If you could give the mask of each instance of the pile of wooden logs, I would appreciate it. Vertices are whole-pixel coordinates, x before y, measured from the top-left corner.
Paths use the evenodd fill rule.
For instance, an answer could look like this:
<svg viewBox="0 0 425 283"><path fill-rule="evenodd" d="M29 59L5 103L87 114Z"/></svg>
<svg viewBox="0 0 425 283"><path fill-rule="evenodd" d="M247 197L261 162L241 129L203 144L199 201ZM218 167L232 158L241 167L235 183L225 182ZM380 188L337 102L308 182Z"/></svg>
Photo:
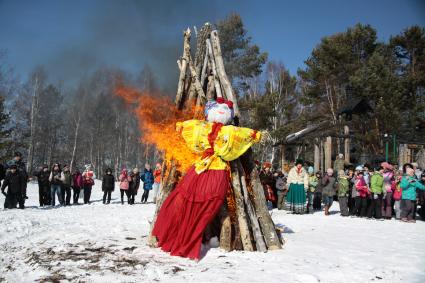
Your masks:
<svg viewBox="0 0 425 283"><path fill-rule="evenodd" d="M264 192L250 151L240 158L231 163L232 188L220 214L216 220L216 225L211 225L209 230L210 236L219 236L220 242L220 247L227 251L235 250L258 251L276 250L282 247L283 241L276 229L267 208ZM235 124L238 124L240 114L236 97L229 79L226 74L223 61L218 33L210 24L206 23L196 34L197 43L194 59L192 58L190 45L191 31L189 27L183 34L184 38L183 55L177 62L180 72L175 102L178 108L182 111L185 107L202 106L209 100L222 97L233 102L235 114ZM151 224L153 228L161 205L175 186L180 174L177 169L175 163L171 161L168 166L163 166L163 178L157 203L155 215ZM156 238L150 234L148 245L156 246Z"/></svg>

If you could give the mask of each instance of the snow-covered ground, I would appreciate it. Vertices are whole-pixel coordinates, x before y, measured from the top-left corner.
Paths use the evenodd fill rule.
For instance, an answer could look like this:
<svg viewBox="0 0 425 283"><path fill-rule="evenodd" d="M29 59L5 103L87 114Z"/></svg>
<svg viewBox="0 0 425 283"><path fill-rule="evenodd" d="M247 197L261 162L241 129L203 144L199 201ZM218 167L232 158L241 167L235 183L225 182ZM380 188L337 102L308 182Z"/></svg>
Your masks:
<svg viewBox="0 0 425 283"><path fill-rule="evenodd" d="M321 212L310 215L290 215L282 211L273 210L273 218L276 224L282 224L286 228L283 236L286 242L282 250L265 253L235 252L226 253L217 248L210 249L200 263L176 257L172 257L158 249L152 249L146 246L146 239L149 229L149 223L154 211L154 204L140 204L140 194L137 198L139 203L133 206L121 205L119 201L119 191L114 191L111 205L102 205L99 180L93 190L91 205L48 208L38 208L38 189L35 183L28 186L29 197L26 210L0 210L0 282L138 282L338 282L425 282L425 222L419 221L415 224L393 221L375 221L363 219L339 217L337 202L331 210L333 215L326 217ZM4 197L0 195L0 206L4 201Z"/></svg>

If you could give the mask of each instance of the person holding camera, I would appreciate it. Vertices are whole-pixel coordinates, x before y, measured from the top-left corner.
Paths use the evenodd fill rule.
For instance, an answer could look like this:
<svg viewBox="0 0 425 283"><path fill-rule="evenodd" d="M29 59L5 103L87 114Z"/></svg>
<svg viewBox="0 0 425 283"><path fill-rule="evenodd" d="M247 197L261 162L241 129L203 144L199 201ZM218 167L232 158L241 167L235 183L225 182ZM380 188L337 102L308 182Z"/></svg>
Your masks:
<svg viewBox="0 0 425 283"><path fill-rule="evenodd" d="M55 163L52 168L52 170L50 174L49 179L51 186L51 205L55 207L55 193L58 197L58 200L61 205L63 204L62 193L61 194L62 189L61 187L63 183L62 174L60 166L58 163Z"/></svg>

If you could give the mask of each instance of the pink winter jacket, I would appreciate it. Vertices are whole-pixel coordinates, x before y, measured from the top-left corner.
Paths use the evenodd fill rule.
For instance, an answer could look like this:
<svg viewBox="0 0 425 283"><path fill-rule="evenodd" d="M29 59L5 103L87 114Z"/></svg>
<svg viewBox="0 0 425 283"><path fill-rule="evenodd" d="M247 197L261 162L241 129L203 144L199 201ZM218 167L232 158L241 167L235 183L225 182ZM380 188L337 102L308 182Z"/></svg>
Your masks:
<svg viewBox="0 0 425 283"><path fill-rule="evenodd" d="M129 188L129 184L132 179L131 178L126 172L124 174L124 172L120 174L119 179L120 183L119 186L121 190L128 190Z"/></svg>

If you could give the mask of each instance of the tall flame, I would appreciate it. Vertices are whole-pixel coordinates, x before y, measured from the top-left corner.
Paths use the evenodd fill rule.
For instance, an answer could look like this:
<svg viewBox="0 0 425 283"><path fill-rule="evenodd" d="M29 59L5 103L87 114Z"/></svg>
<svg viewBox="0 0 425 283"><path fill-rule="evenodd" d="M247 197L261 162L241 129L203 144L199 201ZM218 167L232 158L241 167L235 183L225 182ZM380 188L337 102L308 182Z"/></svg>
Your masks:
<svg viewBox="0 0 425 283"><path fill-rule="evenodd" d="M185 172L194 162L197 156L190 151L182 137L176 131L176 123L182 121L193 119L197 110L194 108L179 111L170 98L162 96L156 93L152 93L142 92L136 89L129 87L118 87L114 92L129 105L134 105L133 111L138 120L139 127L142 132L142 142L156 145L157 149L164 152L167 161L174 159L177 163L181 171Z"/></svg>

